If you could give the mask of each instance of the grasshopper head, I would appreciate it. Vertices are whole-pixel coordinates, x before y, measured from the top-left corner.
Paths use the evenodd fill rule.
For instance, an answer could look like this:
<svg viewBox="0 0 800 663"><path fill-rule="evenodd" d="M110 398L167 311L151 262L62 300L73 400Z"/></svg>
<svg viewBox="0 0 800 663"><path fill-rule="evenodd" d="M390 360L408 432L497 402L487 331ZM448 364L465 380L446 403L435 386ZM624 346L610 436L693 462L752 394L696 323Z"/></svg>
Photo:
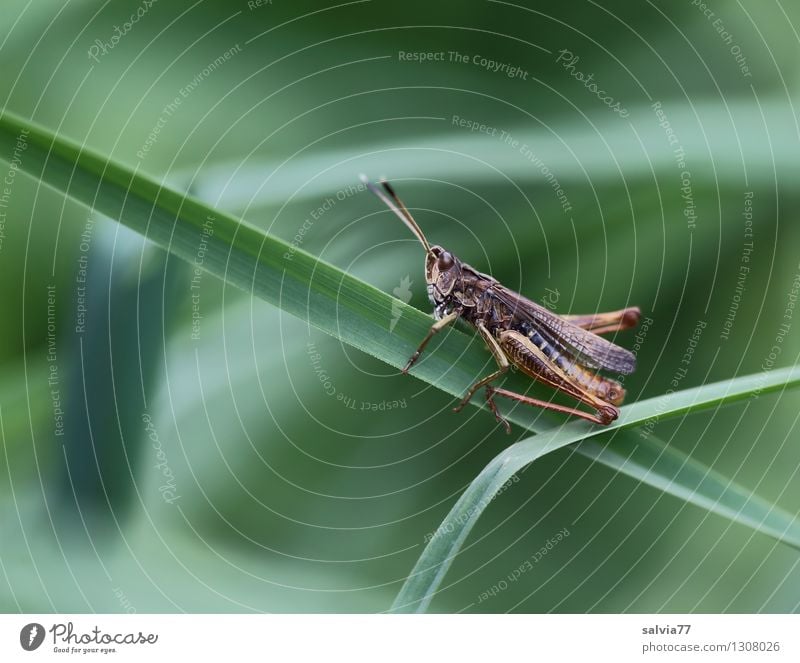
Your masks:
<svg viewBox="0 0 800 663"><path fill-rule="evenodd" d="M461 273L461 265L459 260L452 254L439 245L431 247L426 256L426 279L428 286L428 294L433 304L440 304L450 297Z"/></svg>

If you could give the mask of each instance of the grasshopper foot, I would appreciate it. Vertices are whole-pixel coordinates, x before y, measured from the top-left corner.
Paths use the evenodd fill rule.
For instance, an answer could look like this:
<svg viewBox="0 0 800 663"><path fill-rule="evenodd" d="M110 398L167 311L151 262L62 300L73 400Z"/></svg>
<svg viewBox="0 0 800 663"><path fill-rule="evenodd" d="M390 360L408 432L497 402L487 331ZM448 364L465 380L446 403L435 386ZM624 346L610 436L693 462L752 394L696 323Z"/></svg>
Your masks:
<svg viewBox="0 0 800 663"><path fill-rule="evenodd" d="M471 389L467 394L457 406L453 408L453 412L458 413L469 403L474 393Z"/></svg>
<svg viewBox="0 0 800 663"><path fill-rule="evenodd" d="M411 356L406 364L400 372L404 375L408 375L409 371L413 365L419 357L420 354L418 350Z"/></svg>
<svg viewBox="0 0 800 663"><path fill-rule="evenodd" d="M511 434L511 428L508 422L500 413L493 399L494 391L491 386L486 386L486 401L491 411L494 415L498 423L502 423L505 428L507 434Z"/></svg>

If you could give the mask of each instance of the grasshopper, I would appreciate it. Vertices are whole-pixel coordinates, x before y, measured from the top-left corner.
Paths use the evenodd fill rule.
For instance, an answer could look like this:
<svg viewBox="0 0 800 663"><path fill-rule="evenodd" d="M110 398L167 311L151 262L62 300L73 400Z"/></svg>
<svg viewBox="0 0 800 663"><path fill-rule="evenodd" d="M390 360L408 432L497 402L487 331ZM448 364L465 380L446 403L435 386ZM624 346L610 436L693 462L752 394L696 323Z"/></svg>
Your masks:
<svg viewBox="0 0 800 663"><path fill-rule="evenodd" d="M494 400L497 395L530 405L581 417L597 424L608 425L618 417L626 392L618 381L597 374L599 369L627 375L635 370L635 355L598 335L636 327L640 317L639 307L631 307L607 313L559 316L504 286L490 276L478 271L439 245L431 246L413 217L387 181L381 180L381 190L362 175L362 180L411 230L425 250L425 269L428 295L433 306L436 321L401 371L406 375L434 335L459 319L473 326L485 342L497 364L496 370L473 384L454 411L459 412L467 405L478 390L485 386L486 403L498 422L510 433L510 425L500 414ZM537 399L491 385L507 372L512 365L530 377L568 395L592 409L594 413Z"/></svg>

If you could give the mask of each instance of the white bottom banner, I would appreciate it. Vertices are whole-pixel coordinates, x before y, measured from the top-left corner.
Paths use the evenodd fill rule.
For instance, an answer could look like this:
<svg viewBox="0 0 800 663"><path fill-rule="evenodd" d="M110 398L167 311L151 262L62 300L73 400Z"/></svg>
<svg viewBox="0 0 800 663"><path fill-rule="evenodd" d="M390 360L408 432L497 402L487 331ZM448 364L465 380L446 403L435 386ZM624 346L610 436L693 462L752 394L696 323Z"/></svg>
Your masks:
<svg viewBox="0 0 800 663"><path fill-rule="evenodd" d="M625 662L649 660L744 661L800 661L800 617L783 615L263 615L4 615L0 616L0 661L81 661L100 658L117 661L166 661L199 660L252 661L398 662L439 660L462 661L513 660L517 661L572 660Z"/></svg>

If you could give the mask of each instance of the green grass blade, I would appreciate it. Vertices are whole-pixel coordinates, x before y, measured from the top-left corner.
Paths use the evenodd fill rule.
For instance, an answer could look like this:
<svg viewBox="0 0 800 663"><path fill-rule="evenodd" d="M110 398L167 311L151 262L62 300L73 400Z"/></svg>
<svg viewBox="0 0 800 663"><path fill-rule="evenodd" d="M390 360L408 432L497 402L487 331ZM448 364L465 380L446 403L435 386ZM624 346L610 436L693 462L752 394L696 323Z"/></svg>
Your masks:
<svg viewBox="0 0 800 663"><path fill-rule="evenodd" d="M499 489L517 472L543 455L574 443L617 430L641 426L650 421L734 402L755 395L800 386L800 367L791 367L753 376L747 376L694 388L639 402L623 408L619 419L607 428L592 427L581 421L575 421L514 444L494 458L462 494L424 550L393 604L394 612L424 612L427 608L468 534ZM800 525L793 516L758 500L750 499L746 490L694 462L688 465L677 450L659 458L657 442L645 448L629 467L621 453L583 442L576 448L582 453L684 499L778 538L796 548L800 548ZM656 470L647 467L658 458Z"/></svg>
<svg viewBox="0 0 800 663"><path fill-rule="evenodd" d="M202 269L302 319L325 332L396 367L401 367L431 325L431 317L297 248L220 211L211 208L183 194L164 188L161 184L29 122L5 113L0 119L0 159L10 161L19 136L27 131L19 169L108 217L117 220L182 259L194 264L206 224L214 230L207 242ZM469 348L471 337L453 329L439 351L414 370L415 374L454 395L461 394L489 358L476 344ZM398 310L402 315L392 331L388 329Z"/></svg>
<svg viewBox="0 0 800 663"><path fill-rule="evenodd" d="M607 466L622 472L658 489L711 512L770 536L788 545L800 550L800 516L790 514L680 451L653 437L644 439L634 430L620 432L614 438L614 446L603 443L600 436L580 442L575 446L576 451Z"/></svg>

